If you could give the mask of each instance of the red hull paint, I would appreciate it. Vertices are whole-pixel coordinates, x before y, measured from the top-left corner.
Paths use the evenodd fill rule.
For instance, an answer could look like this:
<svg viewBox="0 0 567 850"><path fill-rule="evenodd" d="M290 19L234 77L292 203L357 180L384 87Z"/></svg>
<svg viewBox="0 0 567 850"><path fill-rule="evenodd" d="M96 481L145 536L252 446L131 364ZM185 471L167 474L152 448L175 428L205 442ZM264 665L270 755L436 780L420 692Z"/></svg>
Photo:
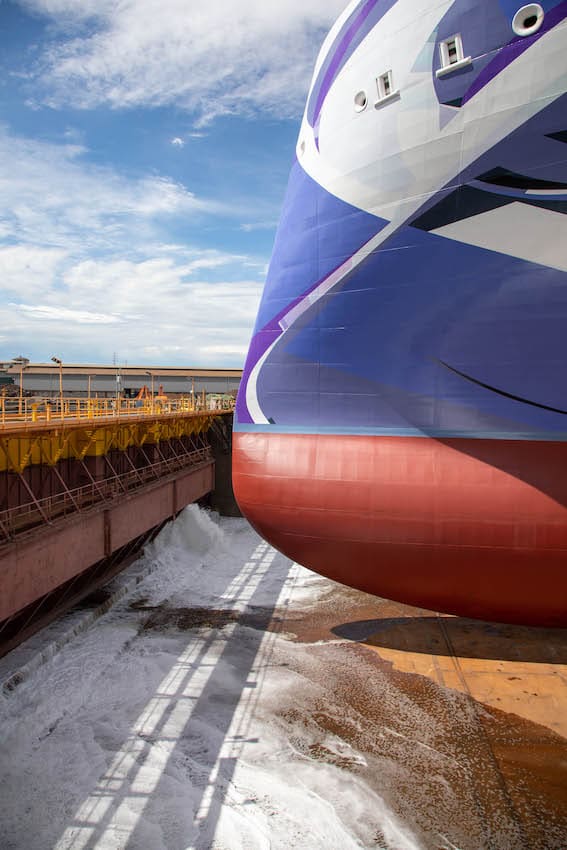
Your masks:
<svg viewBox="0 0 567 850"><path fill-rule="evenodd" d="M428 608L476 618L523 624L567 625L567 443L554 442L505 441L364 436L267 434L259 433L234 433L233 477L236 497L244 514L263 537L294 560L336 581L380 596Z"/></svg>

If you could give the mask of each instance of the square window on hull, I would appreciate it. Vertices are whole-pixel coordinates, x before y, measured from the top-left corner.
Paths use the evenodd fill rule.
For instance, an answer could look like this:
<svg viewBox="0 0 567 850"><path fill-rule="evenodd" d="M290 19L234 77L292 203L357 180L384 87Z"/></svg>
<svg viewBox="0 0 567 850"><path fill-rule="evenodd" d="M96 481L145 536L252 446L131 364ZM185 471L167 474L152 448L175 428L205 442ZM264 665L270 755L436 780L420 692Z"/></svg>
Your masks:
<svg viewBox="0 0 567 850"><path fill-rule="evenodd" d="M453 71L471 64L473 59L469 56L465 58L461 34L455 34L450 38L440 42L439 46L441 67L436 72L437 77L442 76Z"/></svg>
<svg viewBox="0 0 567 850"><path fill-rule="evenodd" d="M390 70L381 74L377 78L378 102L379 102L388 98L395 94L393 82L392 71Z"/></svg>
<svg viewBox="0 0 567 850"><path fill-rule="evenodd" d="M440 44L441 62L442 67L446 68L456 64L464 59L462 40L460 35L456 35Z"/></svg>

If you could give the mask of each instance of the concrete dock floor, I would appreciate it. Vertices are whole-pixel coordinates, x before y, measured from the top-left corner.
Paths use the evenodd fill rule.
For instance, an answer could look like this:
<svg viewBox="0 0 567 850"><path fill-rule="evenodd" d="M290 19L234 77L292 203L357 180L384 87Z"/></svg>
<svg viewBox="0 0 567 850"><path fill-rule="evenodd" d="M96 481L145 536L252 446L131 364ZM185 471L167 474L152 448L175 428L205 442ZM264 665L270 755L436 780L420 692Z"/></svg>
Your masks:
<svg viewBox="0 0 567 850"><path fill-rule="evenodd" d="M305 571L269 548L242 520L227 521L219 530L199 514L187 514L153 549L153 572L114 608L38 668L1 700L0 846L5 850L259 850L266 848L325 850L565 850L567 846L567 631L504 626L439 615L354 592ZM205 552L201 534L217 542Z"/></svg>
<svg viewBox="0 0 567 850"><path fill-rule="evenodd" d="M313 610L288 610L281 627L303 643L316 643L311 649L318 659L329 707L314 713L315 722L330 726L371 760L364 779L381 793L397 815L425 840L425 847L437 847L435 835L452 835L459 842L448 846L479 848L501 847L560 850L567 847L567 631L487 623L439 614L372 597L334 584ZM374 766L385 758L401 767L399 777L384 787ZM404 717L402 694L410 707ZM415 785L415 773L421 772L422 782Z"/></svg>

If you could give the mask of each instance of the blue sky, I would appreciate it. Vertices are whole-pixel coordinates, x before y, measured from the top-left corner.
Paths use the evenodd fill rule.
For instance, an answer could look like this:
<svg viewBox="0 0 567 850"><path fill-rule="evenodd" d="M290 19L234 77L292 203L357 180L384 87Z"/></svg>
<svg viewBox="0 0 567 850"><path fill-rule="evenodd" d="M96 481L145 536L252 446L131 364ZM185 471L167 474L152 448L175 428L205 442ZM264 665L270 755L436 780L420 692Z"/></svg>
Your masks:
<svg viewBox="0 0 567 850"><path fill-rule="evenodd" d="M324 35L347 0L89 0L0 0L0 361L21 354L40 362L55 354L67 362L106 362L183 365L242 366L269 258L312 67Z"/></svg>

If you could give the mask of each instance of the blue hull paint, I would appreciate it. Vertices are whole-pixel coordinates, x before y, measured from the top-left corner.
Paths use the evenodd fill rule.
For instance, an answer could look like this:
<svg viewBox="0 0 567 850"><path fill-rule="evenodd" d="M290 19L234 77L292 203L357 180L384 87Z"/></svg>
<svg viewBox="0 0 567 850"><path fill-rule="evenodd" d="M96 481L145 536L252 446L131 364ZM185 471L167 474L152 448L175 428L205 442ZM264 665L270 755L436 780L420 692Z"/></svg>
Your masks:
<svg viewBox="0 0 567 850"><path fill-rule="evenodd" d="M432 435L489 434L502 439L529 433L531 439L565 439L567 404L566 332L567 324L567 274L562 270L438 236L421 228L438 226L480 211L466 208L474 185L474 203L489 209L518 201L519 191L477 180L504 164L510 173L567 187L566 145L553 137L565 123L567 96L563 96L465 170L452 186L443 189L326 296L310 308L284 337L278 324L286 310L388 223L342 202L325 191L295 163L256 328L256 339L268 339L262 349L279 339L263 366L256 386L259 403L271 425L295 431L350 433L423 433ZM565 195L532 192L520 199L563 213ZM246 428L244 394L240 394L237 427ZM257 358L253 345L244 379ZM526 145L530 146L529 164L524 166Z"/></svg>

